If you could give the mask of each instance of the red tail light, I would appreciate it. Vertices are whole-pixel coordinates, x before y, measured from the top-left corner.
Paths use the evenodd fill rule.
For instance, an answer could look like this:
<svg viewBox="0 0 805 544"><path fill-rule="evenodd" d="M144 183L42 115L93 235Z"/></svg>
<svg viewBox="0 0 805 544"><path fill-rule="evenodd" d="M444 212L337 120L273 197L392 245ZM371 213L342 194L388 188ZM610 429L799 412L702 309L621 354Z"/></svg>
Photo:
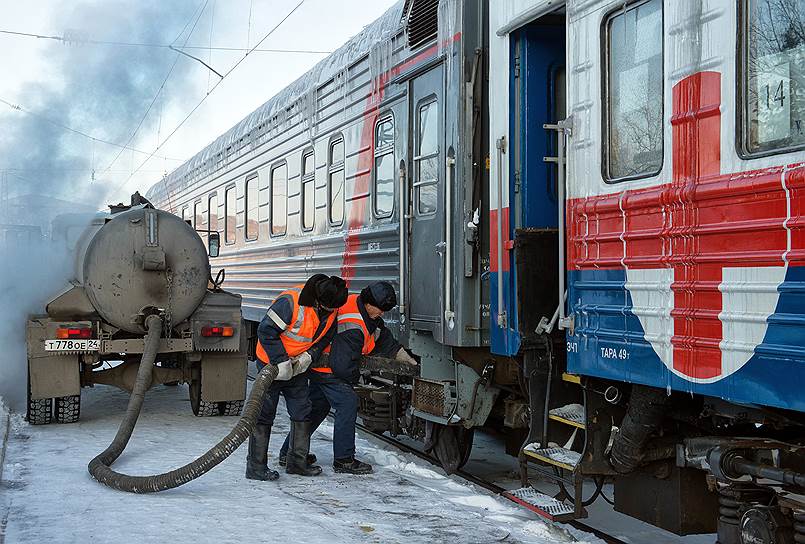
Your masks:
<svg viewBox="0 0 805 544"><path fill-rule="evenodd" d="M208 326L202 327L201 332L202 337L230 337L234 336L234 328L229 326L217 325L219 326Z"/></svg>
<svg viewBox="0 0 805 544"><path fill-rule="evenodd" d="M58 328L56 332L56 337L59 339L92 339L92 328Z"/></svg>

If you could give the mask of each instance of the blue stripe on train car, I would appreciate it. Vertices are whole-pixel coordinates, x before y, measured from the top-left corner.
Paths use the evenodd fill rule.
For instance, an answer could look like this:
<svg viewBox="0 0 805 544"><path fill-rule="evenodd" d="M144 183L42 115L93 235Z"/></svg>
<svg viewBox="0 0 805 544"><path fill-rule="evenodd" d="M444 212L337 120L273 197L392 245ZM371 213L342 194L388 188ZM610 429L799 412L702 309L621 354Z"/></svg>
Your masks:
<svg viewBox="0 0 805 544"><path fill-rule="evenodd" d="M574 334L567 337L569 372L722 398L737 403L770 406L805 412L805 395L802 390L805 379L805 350L801 344L805 334L805 267L792 267L786 273L785 280L778 288L780 295L775 311L767 320L768 325L762 341L757 345L745 364L727 376L708 383L697 383L671 370L662 360L646 336L640 321L633 311L632 297L626 288L626 274L624 270L596 270L572 271L569 275L571 285L569 299L576 322Z"/></svg>

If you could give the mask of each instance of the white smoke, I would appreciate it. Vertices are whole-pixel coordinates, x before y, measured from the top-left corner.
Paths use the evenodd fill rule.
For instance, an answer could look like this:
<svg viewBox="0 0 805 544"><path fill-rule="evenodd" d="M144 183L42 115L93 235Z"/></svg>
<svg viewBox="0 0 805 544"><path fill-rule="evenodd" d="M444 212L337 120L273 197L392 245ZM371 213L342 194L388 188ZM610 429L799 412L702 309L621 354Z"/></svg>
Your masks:
<svg viewBox="0 0 805 544"><path fill-rule="evenodd" d="M30 113L0 107L0 243L0 395L13 410L22 411L25 407L27 376L25 329L28 316L45 313L45 305L67 287L74 274L76 249L65 244L65 240L74 240L78 233L51 232L54 219L64 213L97 211L107 204L99 200L113 182L106 168L120 149L91 141L75 131L121 145L126 143L166 77L178 54L166 48L105 46L86 43L77 37L72 45L55 42L48 51L48 81L21 85L17 96L7 98L18 100ZM106 0L62 3L52 17L54 24L66 29L74 28L88 39L158 44L169 44L190 34L201 4L196 0L165 2L158 0ZM159 99L166 108L189 87L188 76L193 62L178 62ZM159 116L151 114L142 124L135 145L141 136L154 134ZM123 167L131 152L125 151L112 169ZM74 224L70 228L77 232L82 227Z"/></svg>
<svg viewBox="0 0 805 544"><path fill-rule="evenodd" d="M27 377L27 355L25 339L25 328L29 316L43 313L45 304L66 287L73 273L74 256L63 243L50 241L42 237L38 239L30 237L24 243L10 242L3 246L3 264L0 270L0 306L3 310L3 322L0 329L0 396L13 411L25 411Z"/></svg>

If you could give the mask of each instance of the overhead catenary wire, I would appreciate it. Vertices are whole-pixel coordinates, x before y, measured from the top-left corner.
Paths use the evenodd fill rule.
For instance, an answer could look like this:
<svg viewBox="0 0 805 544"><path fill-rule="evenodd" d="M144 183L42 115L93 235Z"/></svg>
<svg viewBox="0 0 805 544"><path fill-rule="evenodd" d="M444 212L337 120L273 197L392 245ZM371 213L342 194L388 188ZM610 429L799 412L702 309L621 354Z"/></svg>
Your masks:
<svg viewBox="0 0 805 544"><path fill-rule="evenodd" d="M130 145L150 112L153 106L163 90L174 70L178 62L181 51L178 51L168 72L163 80L154 97L139 121L136 127L127 140L126 145ZM193 22L193 26L184 41L184 45L186 45L193 33L207 5L209 0L205 0L201 6L197 14L196 13L190 18L174 41L174 44L184 34L191 22ZM123 150L122 148L102 172L105 173L109 171L122 154Z"/></svg>
<svg viewBox="0 0 805 544"><path fill-rule="evenodd" d="M165 44L100 40L83 39L69 38L61 36L6 30L0 30L0 34L12 35L16 36L59 41L65 44L75 43L79 44L130 47L145 47L170 49L172 44ZM209 50L218 51L241 52L285 53L306 54L329 54L333 51L291 48L258 48L242 47L185 45L180 49L195 50Z"/></svg>
<svg viewBox="0 0 805 544"><path fill-rule="evenodd" d="M109 192L113 192L129 182L134 175L171 139L190 118L223 81L255 50L304 4L305 0L300 0L286 15L263 36L252 49L248 51L227 71L223 75L209 90L202 98L154 150L130 175L127 179L112 187Z"/></svg>
<svg viewBox="0 0 805 544"><path fill-rule="evenodd" d="M55 126L67 131L77 134L94 141L103 143L117 148L126 149L140 154L154 156L153 152L151 153L125 145L118 144L87 133L64 124L41 114L29 110L21 105L2 98L0 96L0 103L7 105L9 108L34 117L37 117ZM183 159L174 158L162 156L156 156L168 160L182 162Z"/></svg>

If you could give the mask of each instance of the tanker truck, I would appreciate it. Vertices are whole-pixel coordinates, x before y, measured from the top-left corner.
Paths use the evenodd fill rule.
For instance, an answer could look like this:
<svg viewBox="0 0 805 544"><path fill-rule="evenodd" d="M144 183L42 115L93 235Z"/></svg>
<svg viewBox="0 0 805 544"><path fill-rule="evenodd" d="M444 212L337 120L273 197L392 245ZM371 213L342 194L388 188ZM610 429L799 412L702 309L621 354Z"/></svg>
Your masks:
<svg viewBox="0 0 805 544"><path fill-rule="evenodd" d="M208 257L218 255L219 233L207 232L207 248L199 233L179 217L157 209L136 193L130 205L111 206L109 214L98 214L75 245L76 263L75 279L45 307L45 315L31 316L27 322L28 384L27 419L32 424L71 423L79 420L82 388L104 383L131 392L134 388L139 362L145 348L146 319L157 314L163 325L150 386L188 384L192 411L196 416L239 415L246 396L247 340L243 331L240 295L221 290L222 274L213 281Z"/></svg>

